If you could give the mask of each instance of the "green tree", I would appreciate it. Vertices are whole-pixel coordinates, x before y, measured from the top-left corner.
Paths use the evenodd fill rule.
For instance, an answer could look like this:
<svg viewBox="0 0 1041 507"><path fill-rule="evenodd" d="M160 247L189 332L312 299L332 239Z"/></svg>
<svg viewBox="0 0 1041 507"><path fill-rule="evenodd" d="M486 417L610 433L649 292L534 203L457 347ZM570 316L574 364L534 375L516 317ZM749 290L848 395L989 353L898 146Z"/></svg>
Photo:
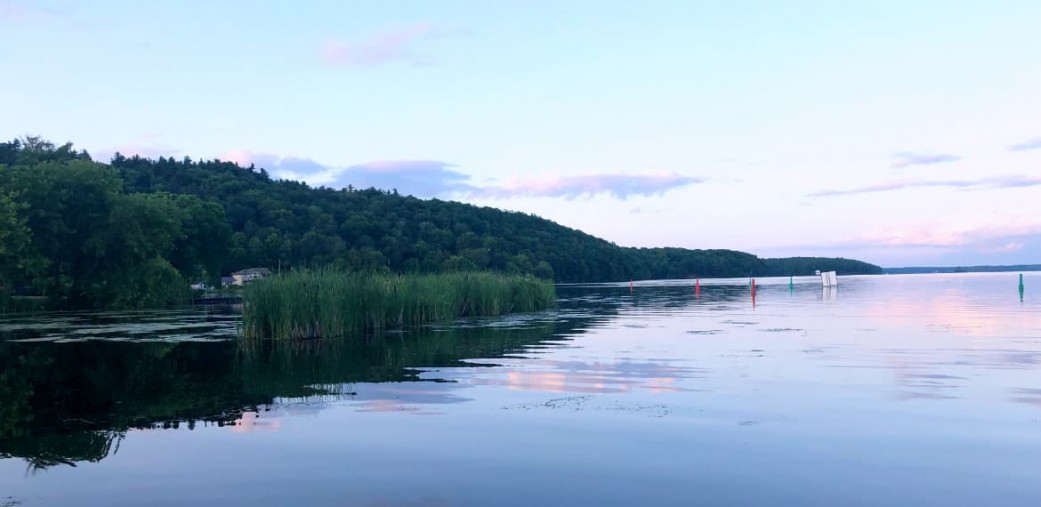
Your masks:
<svg viewBox="0 0 1041 507"><path fill-rule="evenodd" d="M116 172L102 165L86 161L76 160L67 162L45 162L31 166L17 166L6 168L0 176L0 187L13 192L27 209L26 224L31 233L31 248L46 260L35 279L35 285L57 305L63 307L92 306L90 291L95 277L99 274L107 252L105 240L110 222L110 213L122 187Z"/></svg>
<svg viewBox="0 0 1041 507"><path fill-rule="evenodd" d="M0 144L0 160L17 163L0 167L0 291L8 293L30 280L37 293L48 297L54 307L63 308L152 306L182 300L185 294L185 276L217 278L227 257L228 239L231 234L222 205L191 195L177 195L153 190L172 186L167 179L178 176L167 171L192 161L160 160L156 165L159 175L135 180L149 182L150 192L124 194L122 176L115 168L90 161L86 152L76 152L70 144L59 146L35 137ZM129 164L143 164L142 159L117 157Z"/></svg>
<svg viewBox="0 0 1041 507"><path fill-rule="evenodd" d="M15 290L15 285L24 278L25 274L23 270L30 259L27 252L30 238L29 231L25 224L25 218L19 213L25 207L20 205L7 193L0 192L0 300L12 294Z"/></svg>

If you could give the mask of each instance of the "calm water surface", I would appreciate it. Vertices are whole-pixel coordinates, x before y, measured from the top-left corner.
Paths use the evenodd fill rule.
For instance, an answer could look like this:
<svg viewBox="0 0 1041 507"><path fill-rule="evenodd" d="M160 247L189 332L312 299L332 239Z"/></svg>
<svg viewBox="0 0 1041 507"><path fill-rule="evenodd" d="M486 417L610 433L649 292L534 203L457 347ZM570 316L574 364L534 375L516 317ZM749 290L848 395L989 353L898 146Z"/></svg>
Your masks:
<svg viewBox="0 0 1041 507"><path fill-rule="evenodd" d="M1041 274L1027 274L1025 299L1020 302L1016 274L913 275L841 278L838 289L825 292L814 279L760 279L754 306L746 279L704 281L698 299L689 280L589 286L563 286L558 311L499 320L470 321L353 344L333 341L245 350L234 340L237 315L216 310L0 317L0 505L315 505L360 506L545 505L856 505L1041 506L1041 297Z"/></svg>

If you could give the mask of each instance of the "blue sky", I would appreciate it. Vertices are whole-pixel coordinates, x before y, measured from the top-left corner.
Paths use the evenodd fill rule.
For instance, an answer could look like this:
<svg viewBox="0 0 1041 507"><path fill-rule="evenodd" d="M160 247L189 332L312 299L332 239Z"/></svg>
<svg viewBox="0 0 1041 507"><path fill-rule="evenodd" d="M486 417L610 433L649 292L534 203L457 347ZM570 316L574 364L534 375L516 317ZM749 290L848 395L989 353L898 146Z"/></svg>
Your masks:
<svg viewBox="0 0 1041 507"><path fill-rule="evenodd" d="M404 193L531 212L623 245L738 249L764 256L818 255L854 257L886 266L1041 263L1041 29L1041 1L765 2L643 1L639 2L311 1L306 2L186 1L181 2L0 0L0 138L37 134L57 142L70 140L102 160L114 153L219 158L264 166L271 174L316 184L393 187Z"/></svg>

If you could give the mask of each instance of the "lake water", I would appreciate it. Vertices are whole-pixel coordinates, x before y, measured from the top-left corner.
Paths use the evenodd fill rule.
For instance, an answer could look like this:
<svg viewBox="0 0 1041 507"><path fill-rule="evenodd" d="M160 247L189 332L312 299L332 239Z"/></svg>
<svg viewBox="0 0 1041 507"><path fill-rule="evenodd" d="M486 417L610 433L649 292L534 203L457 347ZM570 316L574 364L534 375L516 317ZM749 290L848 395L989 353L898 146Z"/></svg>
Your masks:
<svg viewBox="0 0 1041 507"><path fill-rule="evenodd" d="M572 505L1041 506L1041 273L1026 273L1026 298L1019 300L1017 273L841 277L838 289L824 291L816 278L758 280L754 306L746 280L704 280L698 298L690 281L559 287L559 310L505 319L468 321L418 332L391 334L365 345L331 341L245 350L234 340L237 315L216 309L131 313L60 314L0 318L0 505L326 505L345 506Z"/></svg>

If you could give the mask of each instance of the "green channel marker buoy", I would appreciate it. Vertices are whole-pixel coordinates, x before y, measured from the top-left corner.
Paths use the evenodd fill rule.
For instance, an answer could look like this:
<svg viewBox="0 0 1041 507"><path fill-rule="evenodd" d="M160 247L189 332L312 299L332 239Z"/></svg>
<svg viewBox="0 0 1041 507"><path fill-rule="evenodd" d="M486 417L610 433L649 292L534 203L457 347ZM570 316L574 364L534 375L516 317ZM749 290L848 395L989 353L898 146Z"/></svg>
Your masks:
<svg viewBox="0 0 1041 507"><path fill-rule="evenodd" d="M793 281L793 277L790 277L789 285L790 293L793 292L794 288Z"/></svg>
<svg viewBox="0 0 1041 507"><path fill-rule="evenodd" d="M1021 301L1023 300L1024 294L1024 289L1023 274L1019 274L1019 284L1018 288Z"/></svg>

